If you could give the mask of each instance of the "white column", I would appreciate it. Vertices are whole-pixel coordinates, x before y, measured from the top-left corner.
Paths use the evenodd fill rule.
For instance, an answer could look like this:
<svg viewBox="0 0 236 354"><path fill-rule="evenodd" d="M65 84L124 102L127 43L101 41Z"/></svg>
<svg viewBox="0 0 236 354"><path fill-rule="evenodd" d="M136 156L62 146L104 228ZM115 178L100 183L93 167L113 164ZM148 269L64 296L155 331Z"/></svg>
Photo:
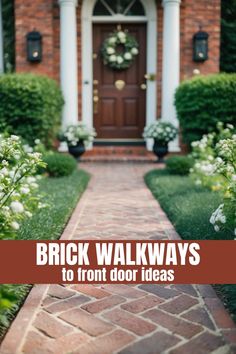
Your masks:
<svg viewBox="0 0 236 354"><path fill-rule="evenodd" d="M180 4L181 0L163 0L164 15L163 24L163 57L162 80L162 121L169 122L173 124L177 127L179 126L176 114L174 103L174 97L175 91L179 84L180 70ZM177 138L176 140L170 143L169 148L170 151L179 151L179 143Z"/></svg>
<svg viewBox="0 0 236 354"><path fill-rule="evenodd" d="M2 1L0 0L0 74L4 72L4 67L3 50L3 33L2 16Z"/></svg>
<svg viewBox="0 0 236 354"><path fill-rule="evenodd" d="M63 110L62 125L63 129L67 126L72 124L76 124L78 120L78 92L77 57L77 39L76 12L77 0L59 0L60 8L60 64L61 86L65 102Z"/></svg>
<svg viewBox="0 0 236 354"><path fill-rule="evenodd" d="M155 11L149 15L148 25L147 29L148 33L147 38L147 74L156 74L157 68L157 48L156 50L157 42L157 34L156 11L156 7ZM146 103L146 125L156 122L157 112L157 107L156 103L157 97L157 85L156 80L151 81L147 80ZM152 151L153 143L153 139L147 139L146 144L147 150Z"/></svg>

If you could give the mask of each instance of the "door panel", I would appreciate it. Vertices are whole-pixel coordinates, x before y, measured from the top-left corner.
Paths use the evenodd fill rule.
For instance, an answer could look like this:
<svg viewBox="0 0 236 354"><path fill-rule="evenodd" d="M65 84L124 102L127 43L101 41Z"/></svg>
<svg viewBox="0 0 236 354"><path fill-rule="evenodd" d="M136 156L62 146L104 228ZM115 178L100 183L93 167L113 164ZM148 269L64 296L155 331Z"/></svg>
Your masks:
<svg viewBox="0 0 236 354"><path fill-rule="evenodd" d="M141 89L141 84L145 83L146 61L146 24L122 24L122 30L127 29L131 35L135 36L139 45L139 52L130 68L122 71L115 71L104 65L100 51L101 46L106 37L117 28L117 24L95 24L93 28L93 52L97 54L93 63L94 71L93 78L98 81L98 85L94 86L94 91L98 90L97 95L100 100L96 104L96 111L94 111L94 126L97 132L97 138L113 139L128 139L141 138L145 123L146 101L146 91ZM114 84L116 80L124 80L126 84L123 90L119 91Z"/></svg>
<svg viewBox="0 0 236 354"><path fill-rule="evenodd" d="M115 110L116 104L116 100L112 98L103 98L101 101L101 112L102 126L114 126L115 128L116 123L115 119L115 115L116 109Z"/></svg>
<svg viewBox="0 0 236 354"><path fill-rule="evenodd" d="M123 102L124 112L124 125L127 126L136 126L136 122L138 114L138 100L134 98L124 98Z"/></svg>

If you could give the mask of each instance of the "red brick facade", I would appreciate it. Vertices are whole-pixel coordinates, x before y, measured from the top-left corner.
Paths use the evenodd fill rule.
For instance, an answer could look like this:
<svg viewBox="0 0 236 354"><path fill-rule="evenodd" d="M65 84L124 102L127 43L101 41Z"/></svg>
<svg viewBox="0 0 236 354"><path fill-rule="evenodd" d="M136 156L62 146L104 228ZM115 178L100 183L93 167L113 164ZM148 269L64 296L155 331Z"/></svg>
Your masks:
<svg viewBox="0 0 236 354"><path fill-rule="evenodd" d="M60 24L58 0L15 0L16 45L16 71L21 72L28 71L46 75L59 80L59 59L60 53L59 36ZM202 74L208 74L218 72L219 68L220 21L220 0L182 0L180 11L181 45L180 61L181 65L181 80L192 77L194 69L199 69ZM41 32L43 36L43 59L41 63L37 64L32 64L26 61L26 34L34 29ZM195 63L192 59L192 38L195 32L199 30L200 25L204 31L209 32L209 59L203 63ZM157 35L158 41L157 45L158 55L157 75L158 105L158 117L160 116L161 108L161 91L162 69L162 38L163 12L161 0L157 0ZM81 14L82 0L80 0L77 7L78 69L79 95L79 116L81 116Z"/></svg>

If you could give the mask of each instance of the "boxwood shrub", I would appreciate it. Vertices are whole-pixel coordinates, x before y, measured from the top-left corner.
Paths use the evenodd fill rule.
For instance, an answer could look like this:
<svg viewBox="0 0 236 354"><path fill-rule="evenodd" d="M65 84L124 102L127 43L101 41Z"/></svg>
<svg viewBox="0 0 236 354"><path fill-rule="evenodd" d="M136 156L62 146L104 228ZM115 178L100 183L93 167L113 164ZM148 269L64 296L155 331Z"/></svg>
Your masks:
<svg viewBox="0 0 236 354"><path fill-rule="evenodd" d="M77 165L76 161L72 156L56 152L50 152L44 156L42 160L46 163L46 167L45 170L49 175L51 177L58 177L69 176L76 169ZM43 172L45 171L40 171Z"/></svg>
<svg viewBox="0 0 236 354"><path fill-rule="evenodd" d="M0 127L4 127L11 133L22 136L29 144L33 145L35 139L39 138L45 145L50 146L57 133L60 122L60 115L63 104L63 98L58 84L53 80L47 77L31 74L8 74L0 76Z"/></svg>
<svg viewBox="0 0 236 354"><path fill-rule="evenodd" d="M236 91L236 74L215 74L213 75L196 77L190 80L185 81L181 83L176 92L175 99L175 104L183 135L183 141L189 144L193 141L200 139L202 135L208 132L214 131L218 121L226 123L236 124L236 107L235 103Z"/></svg>
<svg viewBox="0 0 236 354"><path fill-rule="evenodd" d="M188 175L190 171L191 168L193 167L194 161L190 156L171 156L173 157L169 157L166 161L166 166L167 170L170 174L181 175Z"/></svg>

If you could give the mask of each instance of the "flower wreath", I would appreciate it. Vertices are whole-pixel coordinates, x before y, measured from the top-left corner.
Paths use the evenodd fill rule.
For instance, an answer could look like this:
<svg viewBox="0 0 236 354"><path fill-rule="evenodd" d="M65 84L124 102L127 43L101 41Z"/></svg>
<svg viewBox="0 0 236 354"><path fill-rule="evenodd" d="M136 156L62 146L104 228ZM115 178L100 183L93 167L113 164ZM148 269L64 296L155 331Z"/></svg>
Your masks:
<svg viewBox="0 0 236 354"><path fill-rule="evenodd" d="M134 61L134 57L138 55L139 51L138 50L138 44L135 38L127 33L128 31L117 30L109 35L104 41L102 45L101 51L103 58L104 64L108 66L113 69L119 70L123 70L129 68ZM120 52L116 49L118 45L123 45L124 50Z"/></svg>

